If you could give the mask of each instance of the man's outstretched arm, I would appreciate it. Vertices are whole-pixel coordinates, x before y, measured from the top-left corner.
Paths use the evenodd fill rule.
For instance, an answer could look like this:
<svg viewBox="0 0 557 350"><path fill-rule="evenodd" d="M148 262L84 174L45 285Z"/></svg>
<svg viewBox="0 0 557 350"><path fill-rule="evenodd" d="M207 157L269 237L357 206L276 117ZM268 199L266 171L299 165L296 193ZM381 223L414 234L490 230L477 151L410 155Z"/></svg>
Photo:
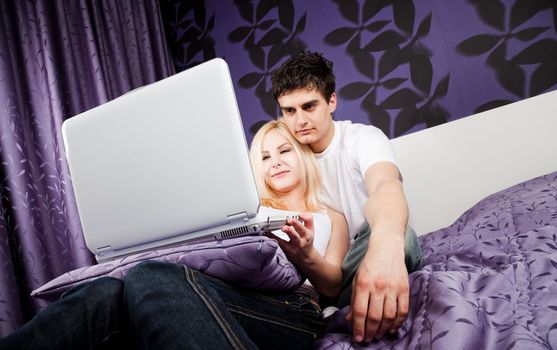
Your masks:
<svg viewBox="0 0 557 350"><path fill-rule="evenodd" d="M367 251L354 277L351 301L351 312L348 316L352 318L354 340L370 342L374 337L379 338L389 331L395 332L402 324L408 313L409 303L409 289L408 274L405 264L404 249L405 235L408 218L408 209L398 169L394 164L387 162L382 162L370 166L365 173L365 180L369 197L364 208L365 215L372 233L370 237Z"/></svg>

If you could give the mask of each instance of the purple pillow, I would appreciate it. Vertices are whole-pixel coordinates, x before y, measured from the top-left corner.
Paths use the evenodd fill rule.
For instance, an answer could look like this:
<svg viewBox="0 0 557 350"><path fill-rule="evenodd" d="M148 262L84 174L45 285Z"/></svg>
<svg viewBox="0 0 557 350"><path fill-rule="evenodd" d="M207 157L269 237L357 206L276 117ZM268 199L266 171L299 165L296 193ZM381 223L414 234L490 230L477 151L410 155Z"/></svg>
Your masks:
<svg viewBox="0 0 557 350"><path fill-rule="evenodd" d="M122 279L132 267L145 260L155 260L180 264L184 265L233 284L245 287L262 290L291 290L297 288L302 282L301 276L279 247L276 241L264 236L246 236L226 240L184 245L159 250L140 253L119 259L81 268L65 273L33 291L30 295L50 301L58 299L63 293L80 284L104 276L109 276Z"/></svg>

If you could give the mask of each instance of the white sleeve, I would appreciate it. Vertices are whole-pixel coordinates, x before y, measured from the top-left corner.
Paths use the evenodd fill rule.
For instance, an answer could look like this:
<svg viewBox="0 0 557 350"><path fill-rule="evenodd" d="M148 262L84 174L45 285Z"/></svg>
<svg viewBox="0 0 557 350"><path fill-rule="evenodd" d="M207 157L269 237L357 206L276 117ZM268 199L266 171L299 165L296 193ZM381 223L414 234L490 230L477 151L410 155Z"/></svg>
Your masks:
<svg viewBox="0 0 557 350"><path fill-rule="evenodd" d="M379 162L385 161L390 162L397 166L396 158L390 141L380 129L370 125L357 125L357 127L354 131L351 154L353 154L359 168L360 172L365 179L365 173L369 167Z"/></svg>

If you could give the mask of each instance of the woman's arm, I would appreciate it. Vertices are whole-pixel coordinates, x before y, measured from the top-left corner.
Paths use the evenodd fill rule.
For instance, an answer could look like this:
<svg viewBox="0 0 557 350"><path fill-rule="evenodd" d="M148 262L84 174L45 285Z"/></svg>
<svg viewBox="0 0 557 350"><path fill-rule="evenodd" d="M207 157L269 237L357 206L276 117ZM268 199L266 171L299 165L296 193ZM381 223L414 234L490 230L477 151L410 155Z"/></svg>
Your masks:
<svg viewBox="0 0 557 350"><path fill-rule="evenodd" d="M336 297L341 290L342 275L341 266L349 246L348 227L345 219L343 215L331 210L327 210L332 223L331 236L324 256L320 255L313 245L314 236L313 215L305 213L299 215L303 222L293 219L288 222L289 226L283 227L283 231L289 236L290 241L286 241L277 237L277 241L290 260L295 263L298 269L305 274L316 290L321 295L329 297Z"/></svg>

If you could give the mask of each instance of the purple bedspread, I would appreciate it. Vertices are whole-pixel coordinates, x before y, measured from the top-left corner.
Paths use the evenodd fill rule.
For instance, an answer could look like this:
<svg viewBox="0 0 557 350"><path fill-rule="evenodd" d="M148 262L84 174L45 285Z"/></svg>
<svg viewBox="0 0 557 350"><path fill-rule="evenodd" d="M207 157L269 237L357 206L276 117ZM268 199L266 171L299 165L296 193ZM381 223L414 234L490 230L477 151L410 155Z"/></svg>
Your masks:
<svg viewBox="0 0 557 350"><path fill-rule="evenodd" d="M422 269L410 275L410 306L409 315L397 335L364 345L351 343L350 326L344 319L347 308L338 311L328 322L328 333L315 344L318 349L543 349L557 349L557 171L517 185L487 197L461 216L453 225L420 237L424 255Z"/></svg>

